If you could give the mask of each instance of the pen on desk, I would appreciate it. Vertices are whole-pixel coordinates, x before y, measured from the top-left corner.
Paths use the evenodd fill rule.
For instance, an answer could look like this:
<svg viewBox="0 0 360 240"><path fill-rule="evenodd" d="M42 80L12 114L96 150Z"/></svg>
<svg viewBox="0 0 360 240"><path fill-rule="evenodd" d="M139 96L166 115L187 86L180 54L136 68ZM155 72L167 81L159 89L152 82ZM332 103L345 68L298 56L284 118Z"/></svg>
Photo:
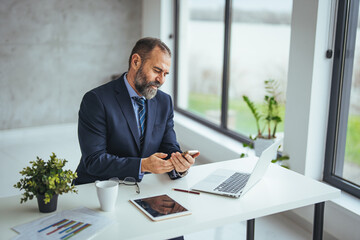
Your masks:
<svg viewBox="0 0 360 240"><path fill-rule="evenodd" d="M174 191L178 191L182 192L195 194L199 195L201 193L199 192L198 192L186 190L181 189L173 188Z"/></svg>

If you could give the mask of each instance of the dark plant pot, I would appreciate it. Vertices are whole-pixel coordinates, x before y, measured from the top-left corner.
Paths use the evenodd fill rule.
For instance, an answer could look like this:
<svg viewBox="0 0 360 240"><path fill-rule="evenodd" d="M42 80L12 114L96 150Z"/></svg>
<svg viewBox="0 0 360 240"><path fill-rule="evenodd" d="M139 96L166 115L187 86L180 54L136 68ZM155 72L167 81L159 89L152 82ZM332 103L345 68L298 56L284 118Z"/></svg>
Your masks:
<svg viewBox="0 0 360 240"><path fill-rule="evenodd" d="M45 204L44 201L45 195L36 195L38 203L39 211L43 213L48 213L56 211L57 207L57 204L58 196L56 193L52 198L49 203Z"/></svg>

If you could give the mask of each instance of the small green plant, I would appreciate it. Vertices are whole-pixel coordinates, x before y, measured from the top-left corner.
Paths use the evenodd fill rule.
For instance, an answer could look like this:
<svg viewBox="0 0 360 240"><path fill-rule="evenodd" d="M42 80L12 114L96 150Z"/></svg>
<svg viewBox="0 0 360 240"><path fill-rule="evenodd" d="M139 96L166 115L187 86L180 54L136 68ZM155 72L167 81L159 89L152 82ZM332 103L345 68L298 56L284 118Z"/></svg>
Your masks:
<svg viewBox="0 0 360 240"><path fill-rule="evenodd" d="M71 170L62 170L67 160L63 159L58 159L53 152L49 159L46 163L45 161L38 157L36 161L30 161L31 167L27 167L23 169L20 173L23 177L20 181L15 184L14 187L25 191L22 196L20 203L23 203L37 195L45 195L44 202L45 204L49 203L53 195L71 192L77 193L75 186L71 185L72 181L77 177L76 171L74 174Z"/></svg>
<svg viewBox="0 0 360 240"><path fill-rule="evenodd" d="M265 80L265 88L268 94L264 98L265 104L266 106L264 112L260 112L252 101L244 94L243 99L246 103L250 109L255 119L257 130L257 136L254 138L264 138L271 139L276 138L276 132L278 124L282 121L281 117L279 115L279 105L277 99L280 93L278 90L279 88L279 83L273 79ZM265 125L261 128L261 120L263 120ZM267 128L267 135L263 134L265 128Z"/></svg>
<svg viewBox="0 0 360 240"><path fill-rule="evenodd" d="M275 163L279 163L280 165L281 166L288 169L290 168L286 165L282 164L283 161L289 160L289 156L285 155L281 156L279 156L275 159L270 162Z"/></svg>

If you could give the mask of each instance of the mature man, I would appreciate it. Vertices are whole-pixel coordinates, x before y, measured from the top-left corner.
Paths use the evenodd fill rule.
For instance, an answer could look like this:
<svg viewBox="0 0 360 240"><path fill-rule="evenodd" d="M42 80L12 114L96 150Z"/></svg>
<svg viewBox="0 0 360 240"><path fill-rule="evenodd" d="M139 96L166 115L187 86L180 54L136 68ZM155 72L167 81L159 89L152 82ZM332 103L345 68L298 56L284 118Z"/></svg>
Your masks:
<svg viewBox="0 0 360 240"><path fill-rule="evenodd" d="M132 177L141 182L145 172L160 174L167 172L172 180L185 176L189 168L194 164L194 160L199 154L192 157L188 154L183 157L173 128L173 110L171 97L158 89L165 81L165 77L169 72L171 61L171 53L168 47L158 39L152 38L143 38L138 41L132 50L129 60L129 69L120 78L98 87L88 92L84 96L79 110L78 135L82 156L76 172L78 176L74 184L81 184L117 177L121 179Z"/></svg>

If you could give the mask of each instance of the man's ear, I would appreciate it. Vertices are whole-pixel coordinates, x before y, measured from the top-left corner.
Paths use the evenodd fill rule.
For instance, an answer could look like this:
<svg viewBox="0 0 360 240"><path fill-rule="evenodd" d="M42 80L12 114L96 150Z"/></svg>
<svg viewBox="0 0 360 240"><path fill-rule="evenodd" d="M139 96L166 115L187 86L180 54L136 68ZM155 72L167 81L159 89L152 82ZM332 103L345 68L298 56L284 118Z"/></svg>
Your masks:
<svg viewBox="0 0 360 240"><path fill-rule="evenodd" d="M139 54L136 53L132 55L131 65L133 69L134 68L136 70L138 70L140 68L141 64L141 58Z"/></svg>

